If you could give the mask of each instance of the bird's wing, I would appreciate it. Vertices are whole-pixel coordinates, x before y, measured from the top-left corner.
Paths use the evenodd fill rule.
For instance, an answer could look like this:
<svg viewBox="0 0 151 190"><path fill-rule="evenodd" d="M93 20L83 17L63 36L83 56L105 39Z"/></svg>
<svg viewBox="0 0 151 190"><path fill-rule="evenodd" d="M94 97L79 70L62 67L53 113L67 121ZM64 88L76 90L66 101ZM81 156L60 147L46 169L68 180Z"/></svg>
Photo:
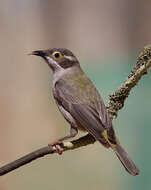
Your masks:
<svg viewBox="0 0 151 190"><path fill-rule="evenodd" d="M93 104L89 104L85 103L86 102L81 99L77 98L75 94L72 89L72 87L67 84L64 80L60 80L56 82L55 87L55 98L58 102L58 103L62 105L65 110L69 112L76 121L85 128L85 130L89 132L91 134L99 141L103 144L105 145L107 143L103 135L103 132L106 128L105 124L103 123L101 118L106 118L108 116L104 116L104 114L107 115L107 112L103 110L102 109L101 105L97 104L98 105ZM113 139L111 137L114 136L112 133L110 137L111 141L114 141L114 137ZM100 117L99 111L100 112L101 110L102 117ZM97 110L97 105L98 107L99 113Z"/></svg>

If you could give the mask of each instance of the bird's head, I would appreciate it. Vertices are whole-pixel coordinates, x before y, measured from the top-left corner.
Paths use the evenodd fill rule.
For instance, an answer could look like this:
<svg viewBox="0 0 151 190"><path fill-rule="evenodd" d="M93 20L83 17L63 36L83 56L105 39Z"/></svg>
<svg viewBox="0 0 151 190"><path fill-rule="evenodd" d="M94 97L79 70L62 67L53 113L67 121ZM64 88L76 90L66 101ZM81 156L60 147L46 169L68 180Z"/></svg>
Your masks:
<svg viewBox="0 0 151 190"><path fill-rule="evenodd" d="M74 66L79 65L79 63L77 59L71 51L67 49L63 48L51 48L53 49L44 50L40 50L34 51L30 54L33 55L34 55L42 57L53 71L57 71L57 70L70 68Z"/></svg>

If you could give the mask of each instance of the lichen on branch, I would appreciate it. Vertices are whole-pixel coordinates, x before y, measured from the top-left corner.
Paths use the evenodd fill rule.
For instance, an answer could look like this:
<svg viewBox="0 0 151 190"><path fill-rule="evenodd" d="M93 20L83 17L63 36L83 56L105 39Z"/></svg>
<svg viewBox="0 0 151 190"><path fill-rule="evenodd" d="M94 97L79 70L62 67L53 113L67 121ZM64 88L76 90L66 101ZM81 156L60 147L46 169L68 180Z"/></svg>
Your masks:
<svg viewBox="0 0 151 190"><path fill-rule="evenodd" d="M117 117L117 114L119 110L123 108L125 100L129 95L131 90L138 82L144 74L147 74L147 71L150 66L151 68L151 45L147 45L149 46L144 47L143 51L139 54L137 61L135 65L128 76L118 89L114 90L116 91L110 95L109 96L109 102L107 108L109 114L112 119Z"/></svg>

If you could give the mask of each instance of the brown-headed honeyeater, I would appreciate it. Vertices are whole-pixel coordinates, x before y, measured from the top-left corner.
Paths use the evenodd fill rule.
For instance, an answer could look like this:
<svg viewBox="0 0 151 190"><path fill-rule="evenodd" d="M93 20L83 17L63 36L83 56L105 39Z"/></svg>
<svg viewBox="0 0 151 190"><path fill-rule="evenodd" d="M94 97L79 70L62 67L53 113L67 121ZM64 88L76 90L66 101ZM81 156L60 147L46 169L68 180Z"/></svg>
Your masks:
<svg viewBox="0 0 151 190"><path fill-rule="evenodd" d="M59 144L68 139L76 136L79 130L84 131L89 133L98 141L107 148L112 148L123 165L128 172L132 175L138 175L139 171L133 162L130 158L128 154L120 144L116 137L113 127L111 119L110 119L103 101L99 93L93 84L83 71L80 66L79 62L72 52L70 50L62 48L51 48L53 49L33 51L32 55L40 56L44 59L53 72L53 86L52 91L57 105L60 111L64 117L69 123L71 127L70 130L70 135L64 137L51 144L55 146L59 154L61 152L61 148Z"/></svg>

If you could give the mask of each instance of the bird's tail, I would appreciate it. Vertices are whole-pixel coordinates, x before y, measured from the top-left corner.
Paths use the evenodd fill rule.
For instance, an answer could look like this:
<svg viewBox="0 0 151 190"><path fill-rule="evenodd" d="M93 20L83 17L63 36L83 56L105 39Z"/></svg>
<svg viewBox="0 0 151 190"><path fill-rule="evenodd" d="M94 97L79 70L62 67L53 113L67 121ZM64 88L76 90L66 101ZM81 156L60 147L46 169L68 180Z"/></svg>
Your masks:
<svg viewBox="0 0 151 190"><path fill-rule="evenodd" d="M139 170L131 159L128 154L120 144L118 141L117 144L115 146L111 146L114 151L121 162L125 168L127 172L134 176L139 174Z"/></svg>

